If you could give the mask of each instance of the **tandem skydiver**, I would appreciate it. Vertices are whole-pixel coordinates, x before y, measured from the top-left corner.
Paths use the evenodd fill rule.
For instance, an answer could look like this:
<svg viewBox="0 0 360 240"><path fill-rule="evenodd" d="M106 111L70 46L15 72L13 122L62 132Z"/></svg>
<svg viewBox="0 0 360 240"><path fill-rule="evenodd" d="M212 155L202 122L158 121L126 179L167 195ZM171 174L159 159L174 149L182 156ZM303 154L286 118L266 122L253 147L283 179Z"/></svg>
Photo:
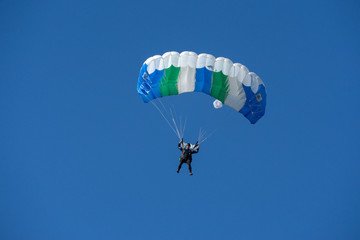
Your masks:
<svg viewBox="0 0 360 240"><path fill-rule="evenodd" d="M193 176L191 164L192 160L192 154L198 153L199 152L199 148L198 141L195 145L193 149L194 149L193 151L190 147L190 143L186 143L185 148L183 148L183 139L179 142L178 147L178 149L183 152L179 159L180 163L177 170L177 172L178 174L180 170L183 163L187 163L189 167L189 174Z"/></svg>

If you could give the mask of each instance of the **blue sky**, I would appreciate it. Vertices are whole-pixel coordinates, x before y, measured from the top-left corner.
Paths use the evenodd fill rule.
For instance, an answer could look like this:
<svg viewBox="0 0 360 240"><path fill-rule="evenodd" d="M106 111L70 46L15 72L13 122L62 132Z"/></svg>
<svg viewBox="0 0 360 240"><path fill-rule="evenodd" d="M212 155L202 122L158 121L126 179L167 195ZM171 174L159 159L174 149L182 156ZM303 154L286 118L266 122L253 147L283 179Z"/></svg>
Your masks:
<svg viewBox="0 0 360 240"><path fill-rule="evenodd" d="M360 5L357 1L129 1L0 1L0 239L7 239L305 239L360 239L360 200L360 126L359 76L360 50ZM174 100L181 107L191 105L187 110L190 117L217 126L226 112L232 115L226 124L202 145L193 162L194 176L190 177L185 167L180 174L176 174L179 152L176 147L178 141L161 117L151 105L142 102L136 91L138 72L147 57L173 50L180 52L185 50L227 57L248 67L263 79L267 87L268 103L265 116L255 125L250 125L243 116L224 109L214 113L211 98L187 94ZM186 136L189 141L194 141L199 127L190 121Z"/></svg>

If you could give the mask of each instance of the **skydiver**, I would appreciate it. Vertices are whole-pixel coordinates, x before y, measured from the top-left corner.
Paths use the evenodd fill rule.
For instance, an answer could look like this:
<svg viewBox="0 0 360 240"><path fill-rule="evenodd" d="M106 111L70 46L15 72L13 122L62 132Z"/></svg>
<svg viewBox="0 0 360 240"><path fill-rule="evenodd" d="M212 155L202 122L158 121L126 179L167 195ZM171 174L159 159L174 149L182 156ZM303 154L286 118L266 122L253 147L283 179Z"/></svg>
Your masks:
<svg viewBox="0 0 360 240"><path fill-rule="evenodd" d="M183 142L183 138L179 143L178 145L178 149L183 152L179 159L180 163L177 170L177 172L178 174L180 170L183 163L187 163L189 167L189 174L193 176L191 164L192 160L192 154L198 153L199 151L199 146L197 142L195 145L194 150L191 150L190 147L190 143L187 143L184 149L182 146Z"/></svg>

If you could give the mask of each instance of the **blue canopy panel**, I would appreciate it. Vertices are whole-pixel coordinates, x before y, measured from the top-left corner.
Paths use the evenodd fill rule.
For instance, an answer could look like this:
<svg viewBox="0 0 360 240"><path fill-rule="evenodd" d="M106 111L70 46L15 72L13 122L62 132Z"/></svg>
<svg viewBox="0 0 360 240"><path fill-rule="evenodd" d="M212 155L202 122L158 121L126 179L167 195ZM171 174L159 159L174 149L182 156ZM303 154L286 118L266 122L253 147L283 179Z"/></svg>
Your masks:
<svg viewBox="0 0 360 240"><path fill-rule="evenodd" d="M212 76L213 72L205 67L201 68L196 68L196 74L195 79L196 79L194 92L202 92L209 95L211 94Z"/></svg>
<svg viewBox="0 0 360 240"><path fill-rule="evenodd" d="M251 87L245 86L243 83L243 88L245 92L246 96L246 100L245 104L241 110L239 112L243 114L252 124L254 124L265 114L266 100L266 95L265 86L262 84L260 84L257 92L255 94L251 89Z"/></svg>
<svg viewBox="0 0 360 240"><path fill-rule="evenodd" d="M164 73L164 70L156 70L150 74L147 71L147 67L149 66L145 63L142 67L140 71L137 88L137 92L141 95L142 100L147 103L148 102L156 98L160 98L161 96L160 88L160 84L162 77Z"/></svg>

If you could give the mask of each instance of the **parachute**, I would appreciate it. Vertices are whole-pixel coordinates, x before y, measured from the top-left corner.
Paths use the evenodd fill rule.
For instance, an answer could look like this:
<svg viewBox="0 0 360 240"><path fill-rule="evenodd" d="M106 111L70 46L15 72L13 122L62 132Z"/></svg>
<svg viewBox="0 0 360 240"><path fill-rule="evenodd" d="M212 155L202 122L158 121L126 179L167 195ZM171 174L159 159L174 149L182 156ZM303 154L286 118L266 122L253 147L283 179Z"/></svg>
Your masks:
<svg viewBox="0 0 360 240"><path fill-rule="evenodd" d="M213 55L203 53L198 55L194 52L186 51L180 53L172 51L161 55L156 55L147 59L141 68L138 80L137 91L145 103L149 102L155 99L172 95L176 95L188 92L201 92L214 98L221 103L213 103L215 108L221 107L224 104L243 114L253 125L265 114L266 100L266 96L265 85L258 75L248 70L245 66L239 63L234 63L229 59L222 57L215 58Z"/></svg>

